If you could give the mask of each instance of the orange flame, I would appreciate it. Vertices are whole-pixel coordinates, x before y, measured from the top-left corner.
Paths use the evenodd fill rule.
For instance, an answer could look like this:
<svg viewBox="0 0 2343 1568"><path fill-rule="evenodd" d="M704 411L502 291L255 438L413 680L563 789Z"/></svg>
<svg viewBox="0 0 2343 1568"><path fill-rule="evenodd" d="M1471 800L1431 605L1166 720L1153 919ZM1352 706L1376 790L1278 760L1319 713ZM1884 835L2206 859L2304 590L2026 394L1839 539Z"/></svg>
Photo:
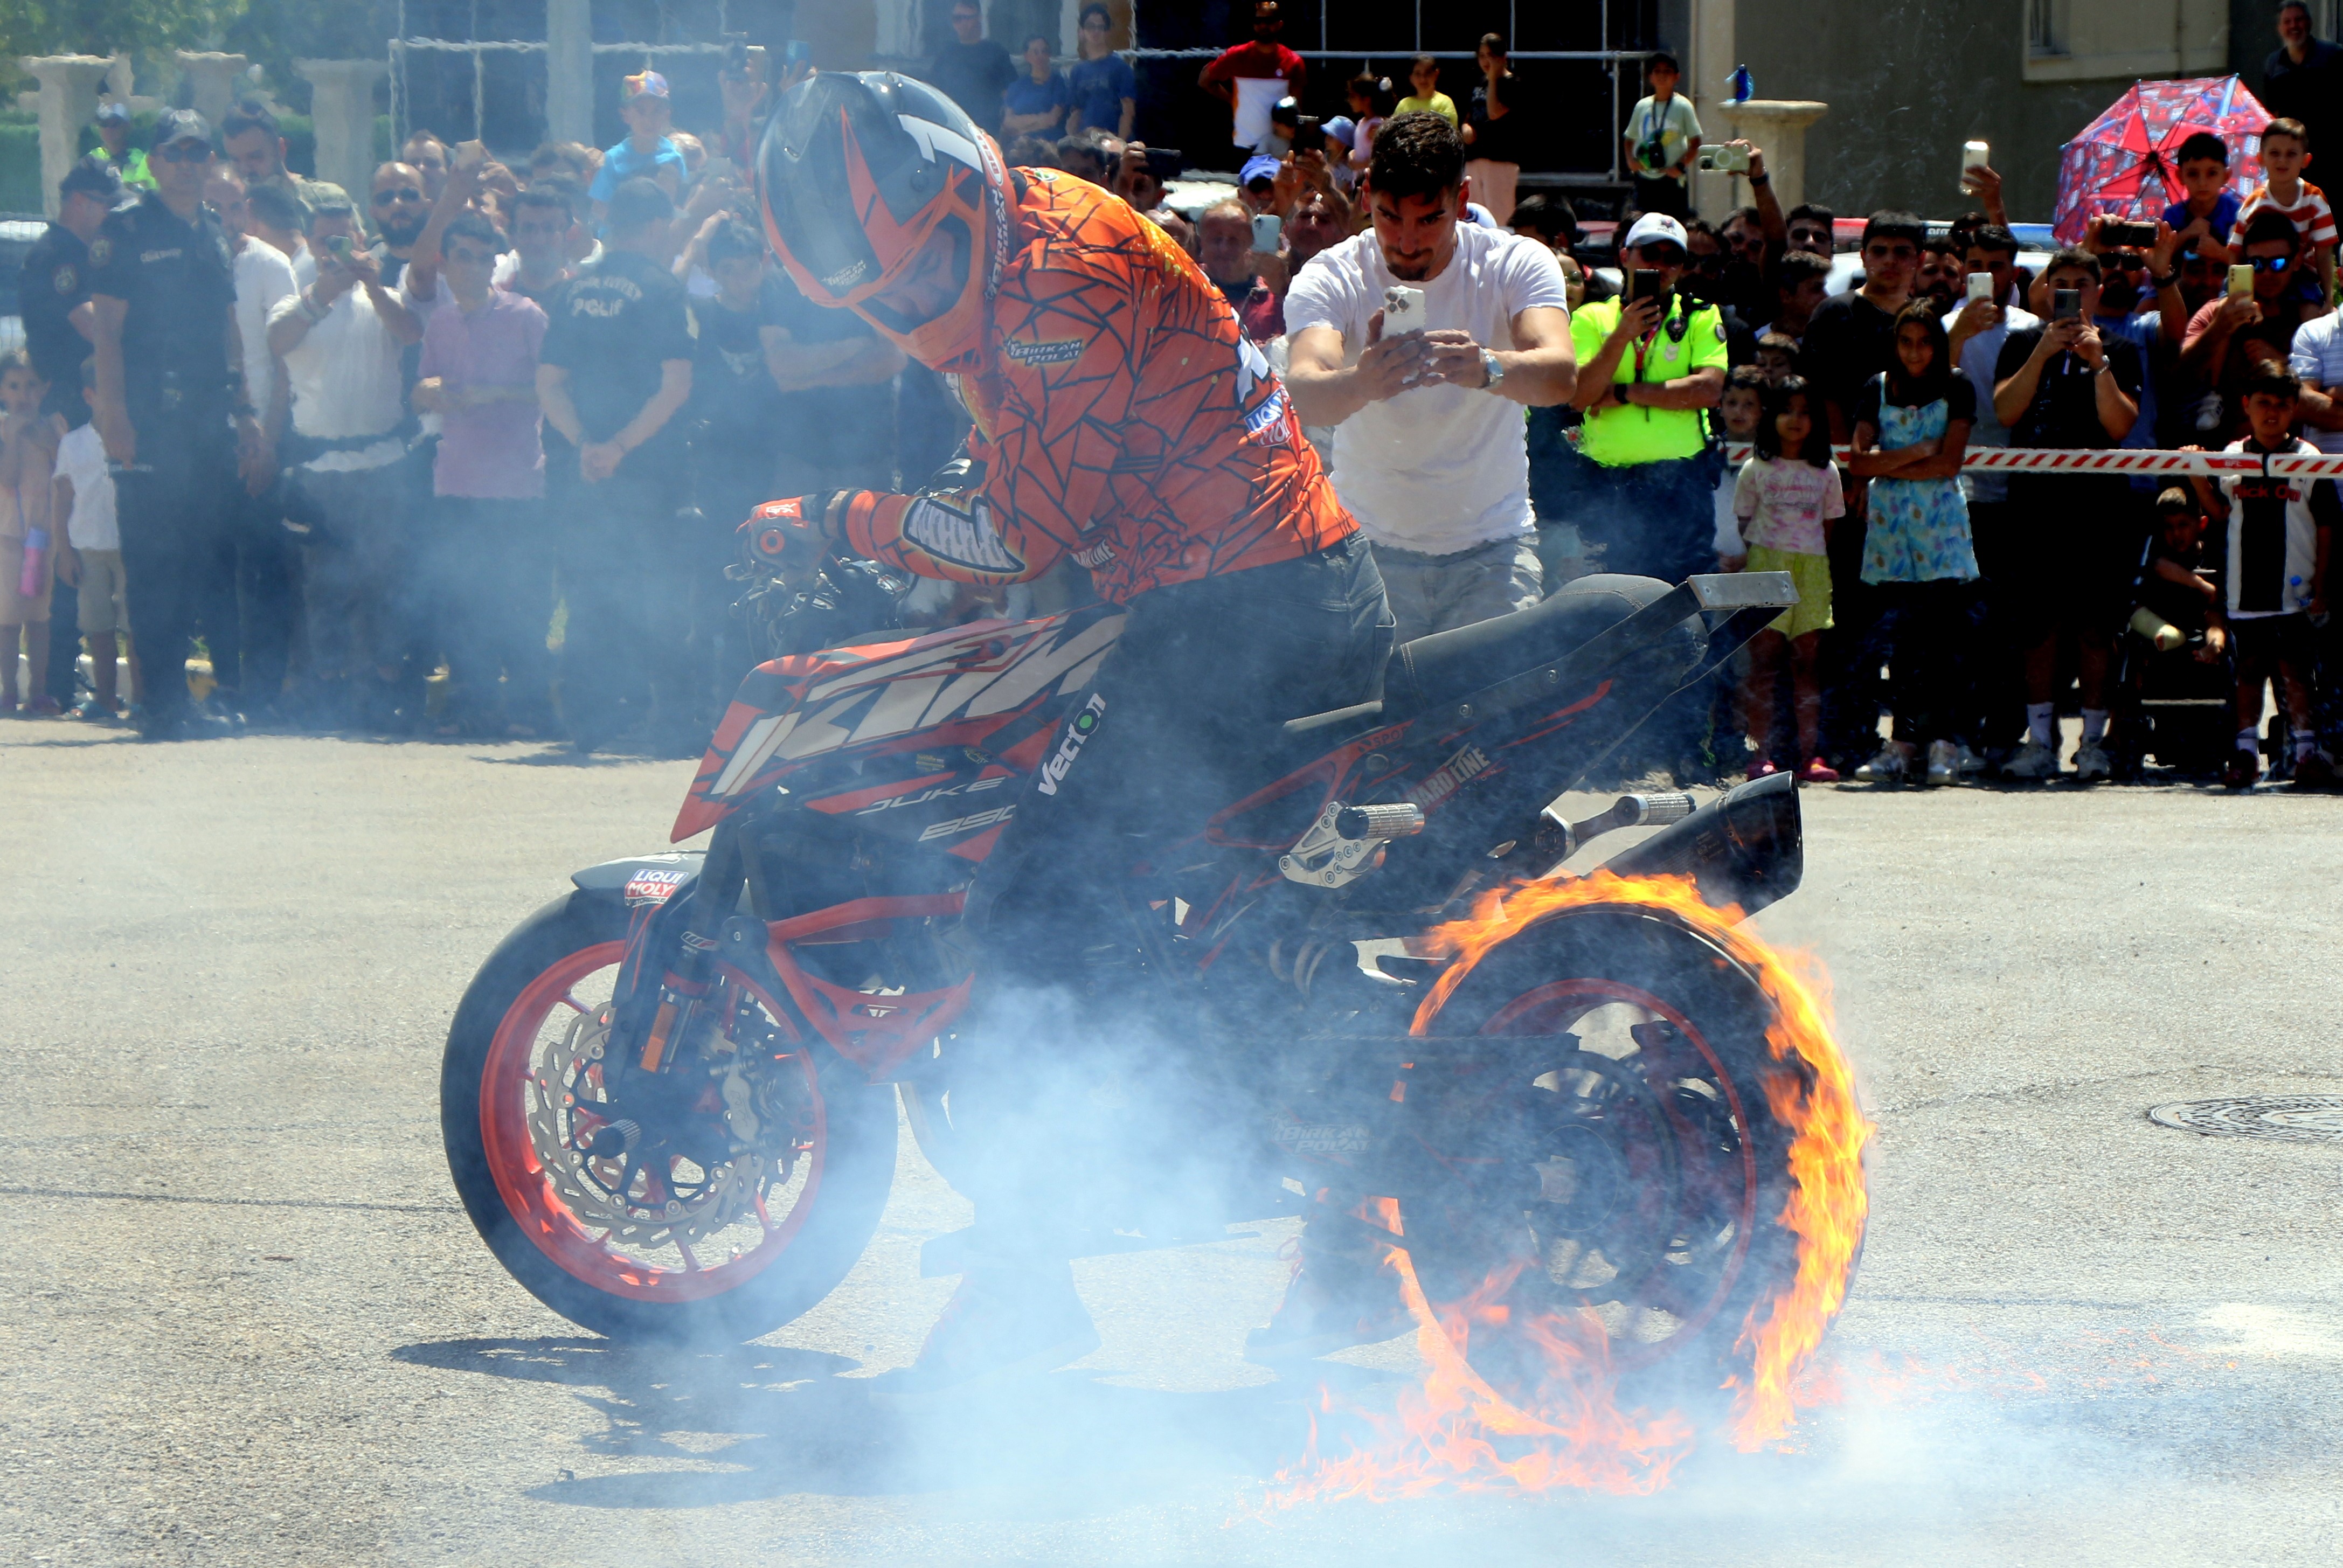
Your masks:
<svg viewBox="0 0 2343 1568"><path fill-rule="evenodd" d="M1417 1323L1416 1346L1430 1368L1421 1387L1403 1390L1392 1415L1346 1409L1373 1433L1372 1441L1341 1459L1320 1455L1315 1418L1301 1465L1276 1477L1288 1487L1268 1501L1286 1509L1307 1502L1353 1499L1379 1502L1422 1495L1436 1490L1544 1492L1565 1485L1640 1496L1661 1489L1694 1441L1691 1423L1676 1413L1621 1412L1613 1400L1607 1335L1598 1319L1548 1316L1526 1328L1553 1369L1532 1415L1498 1395L1469 1364L1463 1352L1473 1326L1503 1324L1510 1310L1501 1301L1513 1281L1512 1271L1493 1275L1463 1302L1434 1308L1428 1302L1407 1252L1393 1250L1387 1257ZM1385 1227L1399 1232L1397 1204L1385 1199L1373 1201ZM1321 1410L1341 1409L1332 1392L1322 1391Z"/></svg>
<svg viewBox="0 0 2343 1568"><path fill-rule="evenodd" d="M1771 1112L1793 1134L1788 1157L1793 1186L1782 1218L1797 1237L1795 1275L1775 1297L1750 1312L1736 1347L1750 1353L1748 1378L1734 1380L1733 1441L1745 1452L1788 1437L1798 1403L1815 1395L1798 1382L1844 1300L1868 1211L1860 1153L1871 1130L1856 1101L1851 1070L1829 1032L1826 979L1815 960L1773 949L1742 928L1740 910L1708 906L1687 877L1623 878L1600 869L1588 877L1512 885L1483 894L1467 918L1427 932L1418 951L1453 959L1416 1012L1411 1032L1423 1034L1468 973L1490 951L1538 920L1572 907L1630 905L1664 910L1715 942L1754 974L1775 1012L1766 1033L1773 1058L1807 1070L1770 1073L1763 1086ZM1444 1484L1462 1490L1543 1490L1564 1484L1639 1494L1661 1488L1694 1441L1693 1424L1679 1412L1623 1414L1615 1405L1603 1325L1589 1313L1580 1322L1554 1317L1526 1327L1552 1368L1531 1414L1501 1399L1471 1368L1462 1352L1473 1324L1502 1322L1510 1275L1496 1275L1462 1302L1431 1306L1404 1252L1391 1258L1419 1324L1418 1346L1430 1370L1422 1386L1404 1391L1392 1417L1360 1414L1375 1441L1345 1459L1321 1458L1314 1422L1300 1479L1282 1472L1292 1489L1272 1499L1282 1507L1317 1498L1412 1496ZM1384 1201L1385 1224L1397 1230L1396 1205Z"/></svg>

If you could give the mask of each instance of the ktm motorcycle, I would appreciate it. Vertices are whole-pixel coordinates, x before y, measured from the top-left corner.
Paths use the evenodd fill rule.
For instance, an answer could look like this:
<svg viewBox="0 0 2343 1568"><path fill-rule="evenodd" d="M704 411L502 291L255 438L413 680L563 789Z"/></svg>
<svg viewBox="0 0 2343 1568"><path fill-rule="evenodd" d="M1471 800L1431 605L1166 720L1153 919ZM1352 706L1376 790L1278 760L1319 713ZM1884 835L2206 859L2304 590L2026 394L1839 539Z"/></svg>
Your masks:
<svg viewBox="0 0 2343 1568"><path fill-rule="evenodd" d="M1193 811L1209 824L1175 853L1081 873L1121 878L1128 928L1099 932L1081 1007L1091 1037L1143 1042L1105 1063L1082 1115L1121 1120L1132 1148L1166 1151L1162 1178L1090 1201L1099 1250L1222 1237L1229 1223L1293 1214L1407 1251L1431 1300L1458 1299L1498 1278L1519 1312L1592 1311L1621 1376L1730 1373L1744 1318L1795 1274L1787 1143L1760 1080L1787 1070L1765 1044L1772 1007L1751 972L1710 938L1658 910L1594 903L1535 922L1480 960L1421 1033L1410 1026L1441 965L1422 939L1494 882L1552 876L1592 837L1621 826L1664 825L1608 863L1622 874L1689 874L1707 902L1756 911L1796 889L1803 869L1797 793L1786 773L1736 789L1696 810L1684 795L1633 795L1584 821L1555 805L1670 696L1700 685L1795 596L1786 574L1741 573L1668 584L1628 576L1581 578L1532 608L1398 647L1377 701L1294 719L1265 744L1246 792ZM999 621L771 659L747 676L699 768L669 841L709 834L707 845L593 865L506 938L473 980L451 1026L443 1066L443 1134L456 1185L484 1241L517 1280L556 1312L611 1338L699 1342L758 1337L812 1309L854 1265L878 1225L896 1169L898 1111L948 1181L967 1172L971 1063L1021 1044L964 1037L955 1027L974 982L949 936L972 877L1017 810L1021 789L1083 731L1083 695L1124 623L1099 605L1019 625ZM1503 1336L1476 1336L1470 1353L1493 1380L1508 1375ZM955 1273L967 1233L927 1243L927 1271Z"/></svg>

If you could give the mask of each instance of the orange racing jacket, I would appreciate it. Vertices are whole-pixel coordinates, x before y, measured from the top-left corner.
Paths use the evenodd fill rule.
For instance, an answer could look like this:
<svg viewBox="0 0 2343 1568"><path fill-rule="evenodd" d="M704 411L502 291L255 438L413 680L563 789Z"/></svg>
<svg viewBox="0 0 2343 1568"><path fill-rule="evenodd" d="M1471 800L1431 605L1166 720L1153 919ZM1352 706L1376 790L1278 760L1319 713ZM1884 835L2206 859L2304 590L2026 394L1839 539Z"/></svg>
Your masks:
<svg viewBox="0 0 2343 1568"><path fill-rule="evenodd" d="M1098 593L1116 604L1155 588L1289 560L1340 542L1357 529L1295 420L1286 391L1202 269L1161 228L1101 188L1054 171L1018 170L1012 176L1011 236L978 371L958 377L960 393L973 417L967 488L900 495L861 492L849 501L844 531L854 553L930 577L989 585L1031 580L1068 553L1091 571Z"/></svg>

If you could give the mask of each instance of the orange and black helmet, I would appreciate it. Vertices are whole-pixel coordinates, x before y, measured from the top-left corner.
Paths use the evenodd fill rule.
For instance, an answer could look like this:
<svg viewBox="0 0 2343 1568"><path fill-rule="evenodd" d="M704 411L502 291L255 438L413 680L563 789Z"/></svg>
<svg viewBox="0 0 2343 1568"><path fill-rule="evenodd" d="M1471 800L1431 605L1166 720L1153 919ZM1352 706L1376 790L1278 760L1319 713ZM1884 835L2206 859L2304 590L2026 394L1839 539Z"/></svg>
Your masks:
<svg viewBox="0 0 2343 1568"><path fill-rule="evenodd" d="M1007 254L1009 176L998 147L951 100L932 86L891 73L819 73L789 90L768 123L758 154L758 184L769 242L802 292L817 306L852 308L918 361L946 367L981 347L986 305ZM930 240L940 233L950 246L953 286L947 303L914 320L874 297L902 277Z"/></svg>

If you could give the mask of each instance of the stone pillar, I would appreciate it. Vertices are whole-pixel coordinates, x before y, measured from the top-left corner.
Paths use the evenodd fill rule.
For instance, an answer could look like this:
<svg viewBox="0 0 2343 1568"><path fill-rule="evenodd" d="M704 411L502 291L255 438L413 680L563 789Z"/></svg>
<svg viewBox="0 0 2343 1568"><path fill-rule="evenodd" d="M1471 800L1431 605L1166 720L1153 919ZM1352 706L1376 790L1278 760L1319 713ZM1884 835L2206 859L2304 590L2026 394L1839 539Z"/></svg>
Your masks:
<svg viewBox="0 0 2343 1568"><path fill-rule="evenodd" d="M1828 113L1828 105L1820 101L1754 99L1725 109L1735 137L1747 139L1762 149L1775 194L1785 211L1805 200L1805 140L1807 128ZM1736 178L1731 181L1733 205L1745 201L1745 183Z"/></svg>
<svg viewBox="0 0 2343 1568"><path fill-rule="evenodd" d="M235 106L249 60L244 54L176 51L176 62L192 85L192 105L216 130L222 118Z"/></svg>
<svg viewBox="0 0 2343 1568"><path fill-rule="evenodd" d="M1706 133L1703 141L1712 143L1727 139L1722 133L1728 114L1729 79L1737 64L1735 33L1736 0L1691 0L1684 79L1680 89L1690 98ZM1694 171L1689 175L1691 203L1694 211L1714 221L1732 207L1735 182L1728 176Z"/></svg>
<svg viewBox="0 0 2343 1568"><path fill-rule="evenodd" d="M19 65L39 83L38 115L43 211L53 217L58 210L58 185L77 156L80 132L90 122L96 105L97 86L113 65L110 59L84 55L20 58Z"/></svg>
<svg viewBox="0 0 2343 1568"><path fill-rule="evenodd" d="M590 0L547 0L547 115L550 139L594 145L594 81Z"/></svg>
<svg viewBox="0 0 2343 1568"><path fill-rule="evenodd" d="M358 205L363 217L374 166L374 87L387 75L387 62L373 60L295 60L296 74L312 84L312 116L316 138L316 177L341 186Z"/></svg>
<svg viewBox="0 0 2343 1568"><path fill-rule="evenodd" d="M908 60L920 57L921 0L877 0L872 55L885 59Z"/></svg>

